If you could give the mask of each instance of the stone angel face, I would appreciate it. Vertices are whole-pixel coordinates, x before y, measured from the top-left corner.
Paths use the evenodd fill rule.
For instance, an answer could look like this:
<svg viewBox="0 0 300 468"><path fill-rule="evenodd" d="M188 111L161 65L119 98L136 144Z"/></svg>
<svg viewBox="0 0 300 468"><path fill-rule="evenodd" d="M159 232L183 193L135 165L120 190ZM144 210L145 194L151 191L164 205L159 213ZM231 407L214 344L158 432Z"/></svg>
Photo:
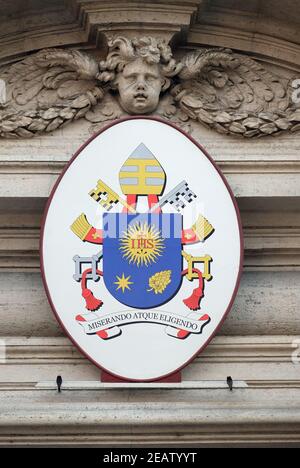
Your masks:
<svg viewBox="0 0 300 468"><path fill-rule="evenodd" d="M148 64L144 62L142 58L138 58L125 66L123 72L118 74L118 76L115 81L118 90L119 98L119 102L122 108L129 114L148 114L155 111L158 106L160 96L163 86L164 81L161 75L159 64Z"/></svg>
<svg viewBox="0 0 300 468"><path fill-rule="evenodd" d="M120 37L110 42L110 50L106 61L100 63L100 72L98 76L99 80L105 82L110 81L113 89L117 90L119 103L123 110L130 114L149 114L154 112L158 106L161 94L169 88L171 84L170 78L176 75L182 67L175 62L170 47L162 41L158 41L152 38L147 38L135 39L131 41L123 37Z"/></svg>
<svg viewBox="0 0 300 468"><path fill-rule="evenodd" d="M284 131L294 132L300 129L300 111L292 101L291 97L293 89L288 81L280 78L249 57L237 54L227 49L203 49L188 53L179 61L175 60L170 46L163 41L150 37L131 39L119 37L109 41L107 59L99 63L87 54L76 50L46 49L13 64L0 68L0 81L5 83L6 102L0 104L0 138L28 138L44 132L50 132L80 118L85 118L91 122L100 122L126 115L158 114L164 118L176 121L178 113L185 120L193 120L223 134L250 137L279 134Z"/></svg>

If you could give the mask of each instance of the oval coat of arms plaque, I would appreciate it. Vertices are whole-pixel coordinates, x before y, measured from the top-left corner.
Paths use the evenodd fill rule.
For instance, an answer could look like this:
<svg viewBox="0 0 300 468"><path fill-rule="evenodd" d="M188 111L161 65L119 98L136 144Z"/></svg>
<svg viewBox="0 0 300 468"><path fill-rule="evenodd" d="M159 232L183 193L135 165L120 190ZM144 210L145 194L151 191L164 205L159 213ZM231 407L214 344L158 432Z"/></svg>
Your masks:
<svg viewBox="0 0 300 468"><path fill-rule="evenodd" d="M62 327L75 344L91 361L113 376L130 381L156 381L179 371L201 352L209 342L229 312L237 292L242 266L242 240L241 225L237 205L227 182L203 148L190 137L173 125L155 118L136 117L116 121L89 140L74 156L55 185L47 205L43 221L41 243L41 265L44 284L51 307Z"/></svg>

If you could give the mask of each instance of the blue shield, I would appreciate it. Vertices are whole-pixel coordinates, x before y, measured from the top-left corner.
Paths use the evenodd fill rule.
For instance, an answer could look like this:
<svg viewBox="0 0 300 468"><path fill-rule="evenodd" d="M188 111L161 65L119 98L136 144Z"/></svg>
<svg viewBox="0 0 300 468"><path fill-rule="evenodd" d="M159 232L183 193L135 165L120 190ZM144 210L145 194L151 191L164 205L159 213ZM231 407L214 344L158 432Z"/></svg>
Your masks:
<svg viewBox="0 0 300 468"><path fill-rule="evenodd" d="M104 233L103 250L103 273L105 285L113 297L123 304L135 308L146 309L160 306L170 300L177 292L181 284L182 259L181 250L182 218L181 214L148 214L104 213L103 218Z"/></svg>

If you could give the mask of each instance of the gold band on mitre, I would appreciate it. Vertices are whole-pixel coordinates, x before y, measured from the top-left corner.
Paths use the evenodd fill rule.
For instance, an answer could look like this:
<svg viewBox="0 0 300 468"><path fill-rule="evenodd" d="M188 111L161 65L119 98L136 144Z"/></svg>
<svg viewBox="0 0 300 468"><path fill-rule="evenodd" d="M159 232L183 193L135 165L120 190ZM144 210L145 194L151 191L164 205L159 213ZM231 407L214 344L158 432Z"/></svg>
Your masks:
<svg viewBox="0 0 300 468"><path fill-rule="evenodd" d="M166 175L162 167L158 161L148 148L143 143L142 142L131 154L127 160L124 163L119 173L119 180L122 191L124 195L161 195L164 189L166 180Z"/></svg>

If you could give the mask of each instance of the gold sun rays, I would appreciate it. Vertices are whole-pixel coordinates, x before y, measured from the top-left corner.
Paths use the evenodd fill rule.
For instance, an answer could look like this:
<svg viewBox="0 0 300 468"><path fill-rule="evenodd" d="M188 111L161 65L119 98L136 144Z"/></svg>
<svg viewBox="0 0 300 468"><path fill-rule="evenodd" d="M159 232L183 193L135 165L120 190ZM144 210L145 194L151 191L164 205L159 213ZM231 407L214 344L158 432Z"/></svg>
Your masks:
<svg viewBox="0 0 300 468"><path fill-rule="evenodd" d="M127 231L123 233L123 236L120 241L120 249L125 259L129 261L129 263L134 263L138 266L147 266L156 261L159 256L161 256L164 246L164 242L158 229L154 226L147 223L148 222L139 223L129 226Z"/></svg>

